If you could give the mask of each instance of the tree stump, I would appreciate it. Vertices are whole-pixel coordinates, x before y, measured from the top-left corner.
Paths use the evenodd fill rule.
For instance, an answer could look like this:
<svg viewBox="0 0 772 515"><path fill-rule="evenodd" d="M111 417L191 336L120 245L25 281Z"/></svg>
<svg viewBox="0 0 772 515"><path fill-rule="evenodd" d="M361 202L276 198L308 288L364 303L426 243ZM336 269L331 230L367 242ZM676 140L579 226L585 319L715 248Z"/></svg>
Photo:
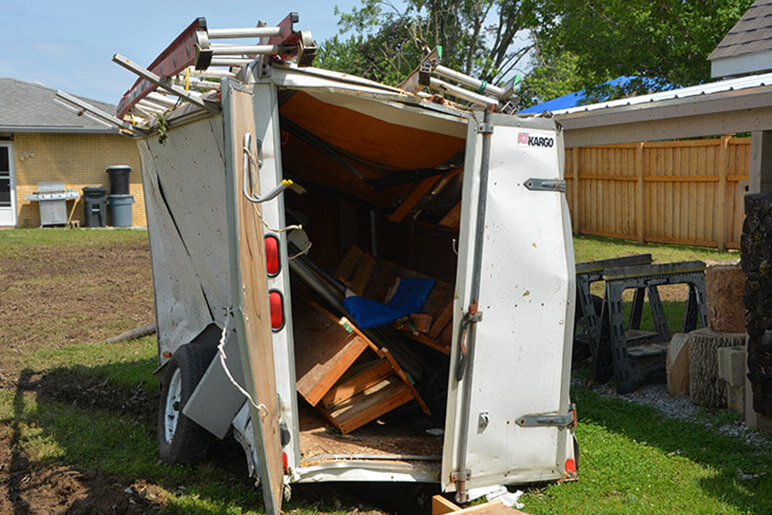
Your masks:
<svg viewBox="0 0 772 515"><path fill-rule="evenodd" d="M772 417L772 193L745 195L745 218L741 240L742 254L741 265L746 277L744 302L746 310L746 328L748 335L748 376L753 396L753 410L768 417Z"/></svg>
<svg viewBox="0 0 772 515"><path fill-rule="evenodd" d="M687 345L689 350L689 393L691 401L700 406L720 408L727 406L727 384L719 379L718 361L718 349L724 347L745 345L745 333L721 333L708 329L703 328L688 333Z"/></svg>

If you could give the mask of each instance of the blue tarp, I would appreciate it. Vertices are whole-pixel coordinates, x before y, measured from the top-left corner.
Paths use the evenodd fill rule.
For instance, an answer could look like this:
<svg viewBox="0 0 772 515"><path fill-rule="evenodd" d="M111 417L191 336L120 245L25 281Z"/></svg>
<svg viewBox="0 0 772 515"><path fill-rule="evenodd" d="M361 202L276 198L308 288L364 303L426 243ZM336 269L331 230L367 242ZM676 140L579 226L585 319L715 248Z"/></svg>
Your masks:
<svg viewBox="0 0 772 515"><path fill-rule="evenodd" d="M386 303L382 304L362 297L352 296L345 298L344 303L345 308L360 328L365 329L386 325L409 314L419 312L425 303L435 283L435 279L401 278L395 295Z"/></svg>
<svg viewBox="0 0 772 515"><path fill-rule="evenodd" d="M559 110L574 107L581 105L585 99L585 90L581 90L576 92L546 101L519 111L521 113L529 113L538 114L547 111L553 112ZM614 87L624 85L637 78L630 76L621 76L602 84L605 86L610 86Z"/></svg>

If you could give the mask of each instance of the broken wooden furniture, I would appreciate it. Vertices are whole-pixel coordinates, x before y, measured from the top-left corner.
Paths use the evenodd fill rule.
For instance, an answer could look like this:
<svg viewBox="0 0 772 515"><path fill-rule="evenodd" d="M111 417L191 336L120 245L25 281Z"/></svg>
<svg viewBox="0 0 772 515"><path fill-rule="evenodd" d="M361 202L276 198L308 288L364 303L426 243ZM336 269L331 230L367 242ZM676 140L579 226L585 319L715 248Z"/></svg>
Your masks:
<svg viewBox="0 0 772 515"><path fill-rule="evenodd" d="M336 278L347 285L356 294L362 297L381 302L387 298L390 289L400 277L426 278L427 276L380 258L373 257L354 245L349 251L338 267L335 273ZM395 322L395 327L412 339L444 354L449 354L452 336L453 287L445 282L436 280L433 288L420 312Z"/></svg>
<svg viewBox="0 0 772 515"><path fill-rule="evenodd" d="M644 265L607 269L602 273L606 284L602 316L601 334L609 333L609 341L600 340L599 355L610 356L618 393L628 393L633 391L651 375L665 369L665 357L670 336L658 290L660 285L685 284L689 286L682 332L687 333L697 328L698 320L702 328L708 325L704 275L705 264L699 261ZM647 295L655 327L654 332L640 330L645 295ZM626 289L635 289L628 325L625 329L625 316L623 311L622 294ZM601 381L609 378L611 370L603 366L608 360L601 358L595 366L596 373Z"/></svg>
<svg viewBox="0 0 772 515"><path fill-rule="evenodd" d="M300 298L294 303L296 380L297 391L344 435L408 402L415 399L426 414L430 413L428 408L412 384L410 379L386 348L379 348L345 317L341 318L335 316L313 300Z"/></svg>

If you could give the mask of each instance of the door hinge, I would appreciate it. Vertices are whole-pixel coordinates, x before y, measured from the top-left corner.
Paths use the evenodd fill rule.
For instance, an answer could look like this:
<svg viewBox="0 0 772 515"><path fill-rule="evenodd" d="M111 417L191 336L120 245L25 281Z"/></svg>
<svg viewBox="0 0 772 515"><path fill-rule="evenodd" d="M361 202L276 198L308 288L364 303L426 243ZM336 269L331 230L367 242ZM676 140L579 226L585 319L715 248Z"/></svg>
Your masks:
<svg viewBox="0 0 772 515"><path fill-rule="evenodd" d="M450 480L456 484L456 494L455 498L458 503L466 503L469 499L468 493L466 487L466 482L471 479L471 470L467 469L461 471L454 471L450 473Z"/></svg>
<svg viewBox="0 0 772 515"><path fill-rule="evenodd" d="M523 416L517 419L516 424L522 427L549 427L568 428L573 426L575 422L575 416L573 411L565 415L551 414L533 414Z"/></svg>
<svg viewBox="0 0 772 515"><path fill-rule="evenodd" d="M532 191L557 191L565 193L566 191L566 181L564 180L530 178L525 183L525 187Z"/></svg>
<svg viewBox="0 0 772 515"><path fill-rule="evenodd" d="M478 129L478 133L483 134L492 134L494 131L494 125L491 123L489 123L484 122L479 124Z"/></svg>

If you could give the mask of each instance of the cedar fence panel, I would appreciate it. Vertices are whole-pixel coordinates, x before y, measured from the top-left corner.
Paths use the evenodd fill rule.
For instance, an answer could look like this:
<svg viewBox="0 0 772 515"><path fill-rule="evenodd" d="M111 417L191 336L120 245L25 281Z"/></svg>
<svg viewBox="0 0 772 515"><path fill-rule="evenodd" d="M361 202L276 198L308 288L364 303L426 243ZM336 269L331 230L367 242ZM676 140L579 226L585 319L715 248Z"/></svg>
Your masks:
<svg viewBox="0 0 772 515"><path fill-rule="evenodd" d="M567 197L571 213L574 232L656 242L686 244L723 248L739 248L743 217L743 197L748 178L750 146L750 138L735 138L724 136L718 139L654 142L570 148L566 150Z"/></svg>

